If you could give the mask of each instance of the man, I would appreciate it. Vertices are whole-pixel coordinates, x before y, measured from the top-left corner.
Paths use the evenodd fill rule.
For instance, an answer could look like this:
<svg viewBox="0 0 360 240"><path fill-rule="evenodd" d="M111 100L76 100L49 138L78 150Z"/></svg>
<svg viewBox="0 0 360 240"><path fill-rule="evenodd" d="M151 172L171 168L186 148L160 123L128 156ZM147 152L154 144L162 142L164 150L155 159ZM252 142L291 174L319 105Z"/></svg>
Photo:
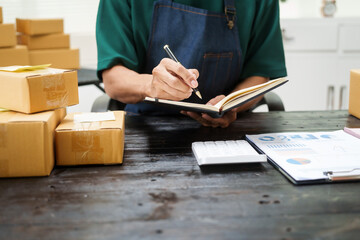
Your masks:
<svg viewBox="0 0 360 240"><path fill-rule="evenodd" d="M97 21L98 69L98 77L103 80L107 94L112 98L127 104L125 110L131 112L142 114L162 114L171 112L164 109L141 102L146 96L174 100L181 100L213 104L219 101L226 95L233 91L263 83L270 79L286 76L286 72L283 48L279 23L279 0L178 0L174 1L168 0L101 0L99 6ZM205 126L220 127L226 127L232 122L236 120L237 112L244 111L248 109L261 99L258 98L238 108L228 112L221 118L215 119L207 115L183 111L182 113L198 121ZM167 43L182 64L180 64L168 58L162 47ZM197 87L201 93L203 100L199 99L191 90Z"/></svg>

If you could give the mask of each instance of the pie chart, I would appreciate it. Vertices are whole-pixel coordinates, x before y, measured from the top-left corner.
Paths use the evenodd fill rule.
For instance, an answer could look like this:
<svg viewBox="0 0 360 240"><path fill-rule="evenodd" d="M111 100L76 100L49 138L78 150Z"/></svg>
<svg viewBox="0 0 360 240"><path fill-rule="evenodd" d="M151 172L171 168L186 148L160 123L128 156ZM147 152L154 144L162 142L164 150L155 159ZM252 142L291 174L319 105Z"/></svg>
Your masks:
<svg viewBox="0 0 360 240"><path fill-rule="evenodd" d="M312 162L308 159L302 158L289 158L291 159L287 159L286 161L291 164L298 165L305 165L310 163Z"/></svg>

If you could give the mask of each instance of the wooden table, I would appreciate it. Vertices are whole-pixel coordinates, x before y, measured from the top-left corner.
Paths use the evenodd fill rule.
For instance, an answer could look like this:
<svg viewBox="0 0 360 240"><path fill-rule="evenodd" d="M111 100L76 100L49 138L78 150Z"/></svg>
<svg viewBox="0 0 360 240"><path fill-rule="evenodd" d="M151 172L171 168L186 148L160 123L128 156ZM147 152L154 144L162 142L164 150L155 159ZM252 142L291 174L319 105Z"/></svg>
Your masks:
<svg viewBox="0 0 360 240"><path fill-rule="evenodd" d="M243 139L245 134L285 131L316 131L341 129L345 126L352 127L360 127L360 120L348 115L344 110L333 112L292 112L246 113L227 129L215 129L202 127L188 118L162 117L141 117L127 116L126 121L126 141L123 166L96 166L65 168L56 168L49 177L9 179L0 179L0 239L280 239L360 239L360 182L297 186L292 184L269 164L254 164L215 166L199 169L190 147L193 141L208 140Z"/></svg>

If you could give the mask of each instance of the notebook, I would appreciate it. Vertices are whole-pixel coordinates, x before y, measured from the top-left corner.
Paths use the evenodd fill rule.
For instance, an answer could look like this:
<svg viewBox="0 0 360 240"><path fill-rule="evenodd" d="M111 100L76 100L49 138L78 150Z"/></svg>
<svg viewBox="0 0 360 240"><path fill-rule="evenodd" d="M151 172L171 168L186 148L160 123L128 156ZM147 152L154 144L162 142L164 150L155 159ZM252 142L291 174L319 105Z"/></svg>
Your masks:
<svg viewBox="0 0 360 240"><path fill-rule="evenodd" d="M251 100L268 92L288 82L287 78L279 78L267 82L262 84L257 85L247 88L236 91L230 94L225 97L215 105L211 105L195 103L162 99L146 97L144 101L148 103L159 105L175 110L182 110L206 113L215 118L218 118L222 116L227 112L246 103Z"/></svg>

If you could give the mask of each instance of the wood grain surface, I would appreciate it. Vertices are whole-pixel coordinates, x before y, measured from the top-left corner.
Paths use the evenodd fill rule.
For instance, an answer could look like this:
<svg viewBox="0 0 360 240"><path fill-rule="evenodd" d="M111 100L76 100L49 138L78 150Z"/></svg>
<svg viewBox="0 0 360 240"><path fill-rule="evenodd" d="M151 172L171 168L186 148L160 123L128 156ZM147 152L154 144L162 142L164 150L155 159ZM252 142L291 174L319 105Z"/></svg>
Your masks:
<svg viewBox="0 0 360 240"><path fill-rule="evenodd" d="M341 129L345 126L350 127L360 127L360 120L348 115L346 111L322 112L291 112L245 113L228 128L206 128L185 117L150 117L126 116L124 164L120 165L106 166L64 167L54 169L50 177L7 179L0 179L0 239L280 239L360 239L360 182L297 186L291 183L268 163L245 164L199 167L192 153L191 143L195 141L214 140L244 139L244 134L290 131L324 131Z"/></svg>

